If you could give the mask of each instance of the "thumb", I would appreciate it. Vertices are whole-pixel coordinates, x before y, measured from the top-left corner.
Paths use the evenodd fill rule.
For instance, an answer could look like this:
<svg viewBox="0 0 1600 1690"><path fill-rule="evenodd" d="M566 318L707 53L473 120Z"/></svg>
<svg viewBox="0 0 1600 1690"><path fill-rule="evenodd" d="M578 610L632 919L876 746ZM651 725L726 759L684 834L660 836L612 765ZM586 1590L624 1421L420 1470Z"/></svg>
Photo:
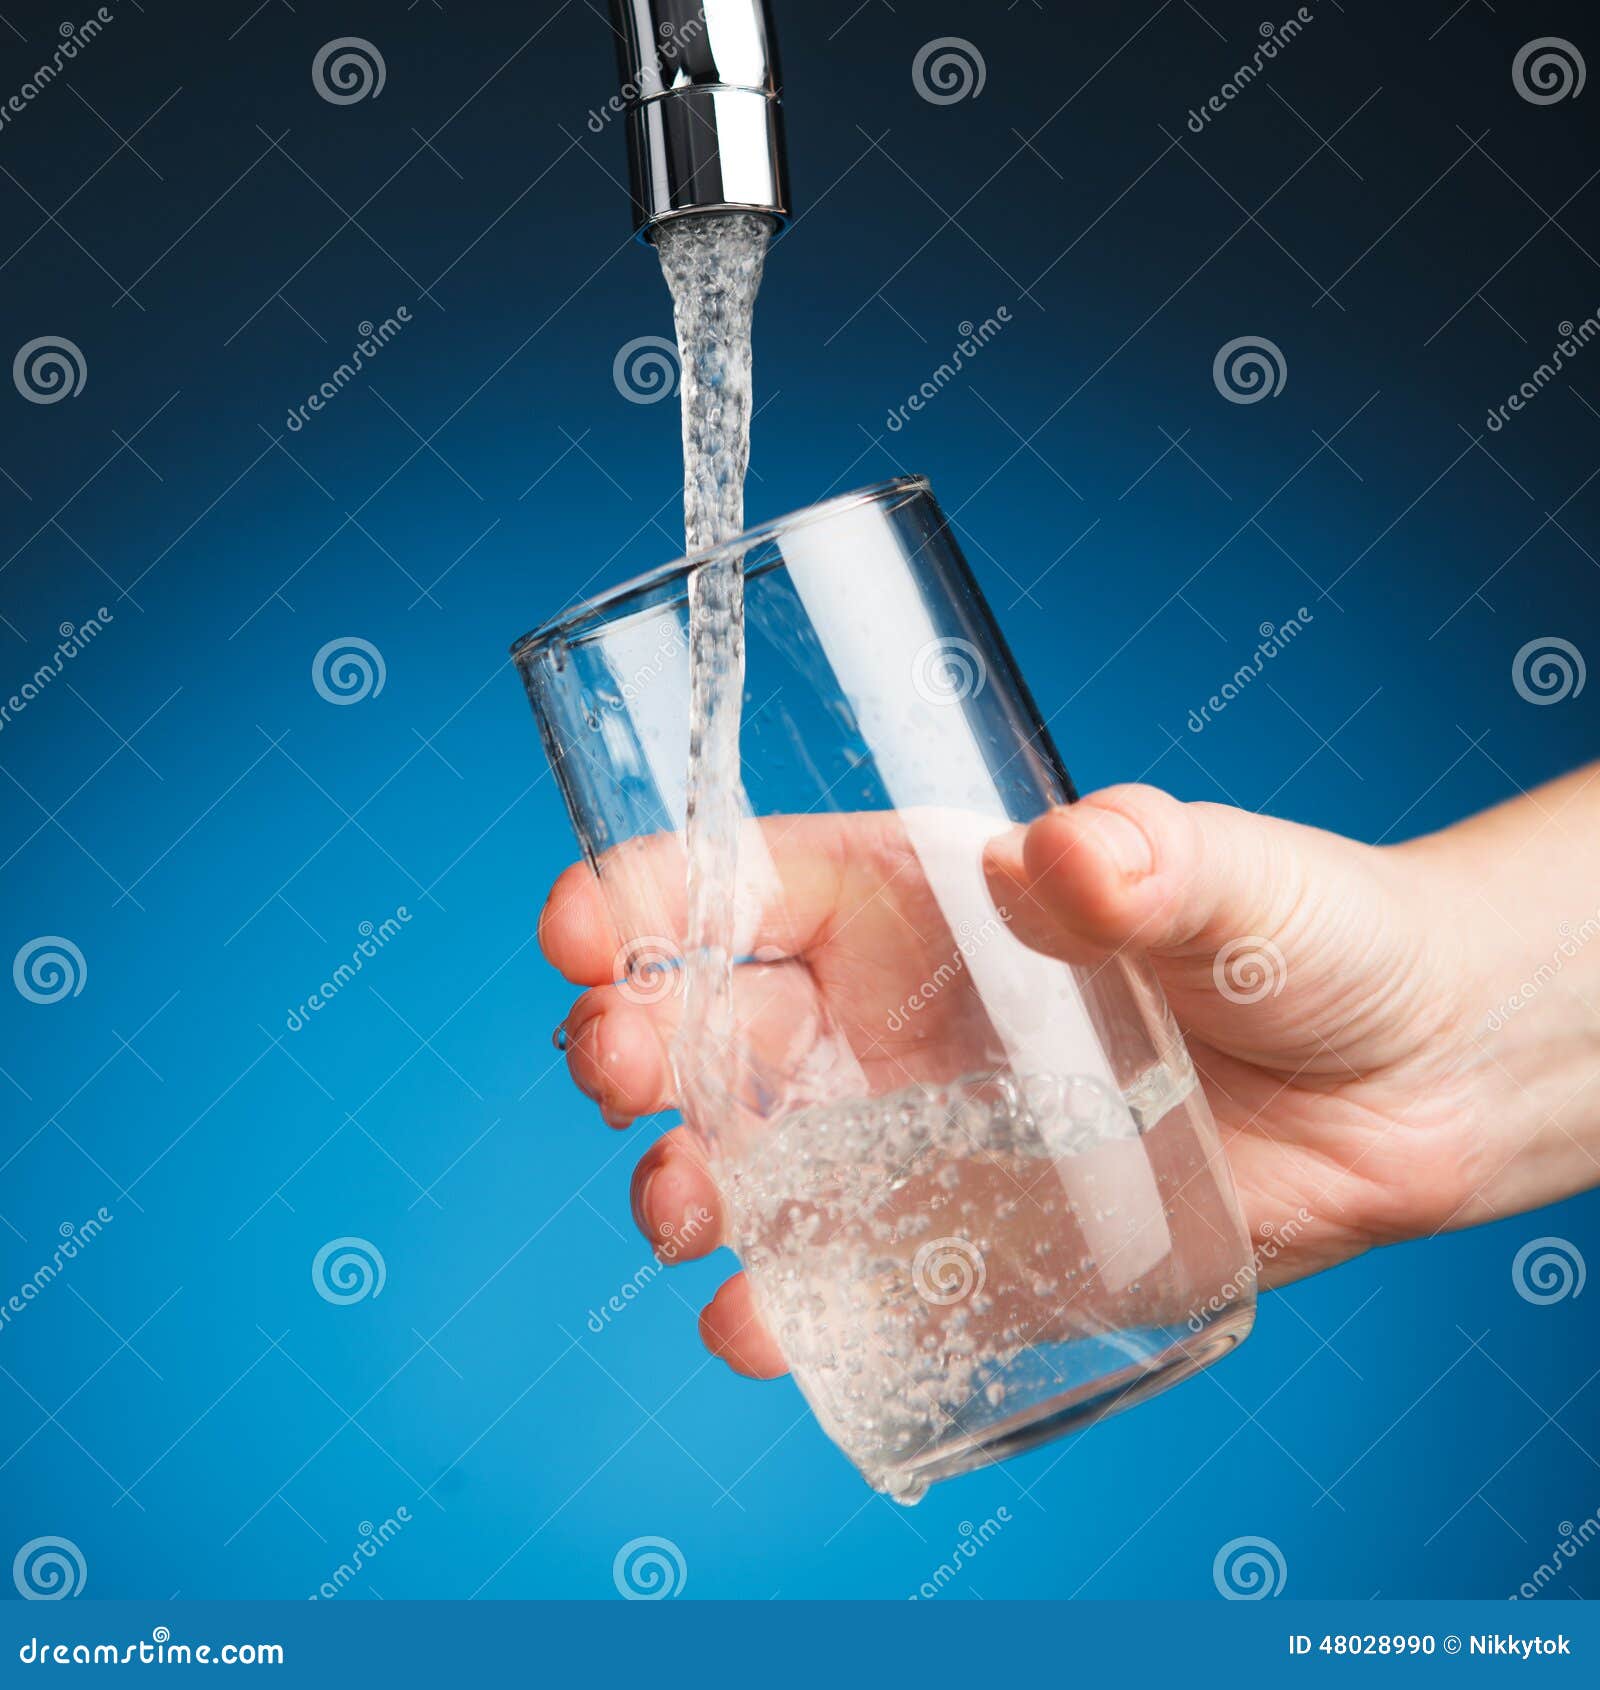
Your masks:
<svg viewBox="0 0 1600 1690"><path fill-rule="evenodd" d="M1086 966L1124 950L1147 953L1181 1023L1224 1048L1277 1058L1317 1052L1321 1040L1357 1021L1368 1031L1416 979L1417 934L1425 922L1385 852L1317 829L1209 803L1184 803L1148 786L1126 785L1107 789L1040 817L1010 849L1003 893L1014 930L1029 946Z"/></svg>

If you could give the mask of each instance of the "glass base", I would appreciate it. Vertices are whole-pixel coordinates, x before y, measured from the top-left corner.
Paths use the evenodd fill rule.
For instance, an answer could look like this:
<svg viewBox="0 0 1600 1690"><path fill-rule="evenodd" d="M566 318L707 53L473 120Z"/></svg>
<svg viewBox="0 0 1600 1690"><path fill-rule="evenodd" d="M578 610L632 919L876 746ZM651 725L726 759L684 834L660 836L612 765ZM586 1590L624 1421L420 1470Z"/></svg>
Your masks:
<svg viewBox="0 0 1600 1690"><path fill-rule="evenodd" d="M923 1497L929 1484L999 1462L1076 1431L1144 1401L1197 1374L1236 1347L1251 1332L1255 1301L1246 1299L1215 1317L1199 1332L1166 1333L1164 1346L1155 1330L1039 1347L1041 1355L1068 1380L1074 1375L1091 1377L1007 1420L996 1422L967 1438L945 1443L924 1458L899 1465L880 1490L908 1506ZM1151 1353L1139 1362L1109 1368L1104 1364L1107 1353L1125 1357L1126 1348L1112 1349L1118 1338L1151 1346Z"/></svg>

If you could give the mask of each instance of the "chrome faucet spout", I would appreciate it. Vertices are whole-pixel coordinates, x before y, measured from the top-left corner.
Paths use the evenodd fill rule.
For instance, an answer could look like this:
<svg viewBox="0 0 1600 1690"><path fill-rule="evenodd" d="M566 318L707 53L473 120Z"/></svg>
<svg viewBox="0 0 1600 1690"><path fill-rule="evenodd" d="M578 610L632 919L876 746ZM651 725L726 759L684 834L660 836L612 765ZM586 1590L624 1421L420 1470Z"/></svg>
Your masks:
<svg viewBox="0 0 1600 1690"><path fill-rule="evenodd" d="M624 113L628 131L635 230L645 242L668 219L716 211L748 211L766 215L780 228L791 216L778 51L768 0L611 0Z"/></svg>

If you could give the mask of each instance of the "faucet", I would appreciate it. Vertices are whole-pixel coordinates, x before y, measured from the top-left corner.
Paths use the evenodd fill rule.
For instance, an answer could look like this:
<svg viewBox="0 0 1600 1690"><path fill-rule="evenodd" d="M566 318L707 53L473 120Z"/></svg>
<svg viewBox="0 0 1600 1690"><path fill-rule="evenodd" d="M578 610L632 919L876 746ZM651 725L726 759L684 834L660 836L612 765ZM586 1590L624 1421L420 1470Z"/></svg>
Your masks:
<svg viewBox="0 0 1600 1690"><path fill-rule="evenodd" d="M766 215L780 229L791 217L777 44L768 0L611 0L622 91L612 106L626 113L636 234L647 243L666 220L707 212L747 211Z"/></svg>

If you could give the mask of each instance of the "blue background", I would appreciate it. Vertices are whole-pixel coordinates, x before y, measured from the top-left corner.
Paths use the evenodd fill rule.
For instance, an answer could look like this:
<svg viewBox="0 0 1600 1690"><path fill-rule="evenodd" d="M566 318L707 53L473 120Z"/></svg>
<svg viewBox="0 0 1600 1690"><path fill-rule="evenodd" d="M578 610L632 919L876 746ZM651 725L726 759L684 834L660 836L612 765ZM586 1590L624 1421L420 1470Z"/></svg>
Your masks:
<svg viewBox="0 0 1600 1690"><path fill-rule="evenodd" d="M787 1386L739 1382L697 1348L694 1313L730 1264L678 1267L596 1335L586 1320L648 1260L626 1214L633 1140L609 1138L549 1048L567 993L536 956L534 917L571 844L505 645L563 603L672 556L681 543L676 407L629 403L611 377L623 343L671 328L655 261L627 239L620 132L586 127L614 84L607 30L588 5L124 3L102 37L0 133L0 353L49 333L81 347L89 379L74 399L31 405L0 382L0 691L12 691L102 604L115 619L0 735L0 953L57 933L87 959L83 993L48 1006L0 993L0 1289L29 1280L66 1224L109 1209L107 1231L0 1335L0 1552L55 1534L82 1548L91 1597L305 1597L349 1557L362 1523L413 1514L348 1595L614 1598L612 1556L646 1533L681 1546L690 1597L907 1596L952 1554L962 1523L1012 1515L947 1596L1209 1596L1219 1546L1249 1533L1281 1547L1291 1596L1508 1595L1599 1502L1596 1293L1535 1309L1514 1292L1510 1260L1534 1236L1594 1239L1597 1199L1366 1259L1272 1297L1239 1356L1151 1406L900 1509L866 1492ZM781 8L800 220L773 257L759 307L753 519L906 469L931 474L1080 786L1136 777L1385 841L1441 825L1595 753L1600 689L1535 709L1511 685L1518 648L1554 634L1599 658L1600 350L1496 435L1483 419L1599 301L1593 92L1542 108L1517 97L1509 66L1528 34L1561 33L1600 55L1588 8L1319 4L1303 37L1199 137L1183 121L1255 48L1259 11L1214 0L1100 7L823 1ZM337 107L312 88L316 49L346 33L370 37L387 62L381 97ZM1229 405L1211 382L1216 348L1249 333L1281 347L1289 381L1275 400ZM346 1234L372 1240L388 1267L382 1297L334 1307L311 1284L316 1250ZM937 34L970 37L987 64L981 96L938 107L912 87L916 51ZM335 709L310 684L317 650L354 634L384 654L382 693ZM1268 674L1198 736L1187 716L1303 604L1315 620ZM398 305L414 319L362 377L295 435L285 417ZM0 92L19 85L53 46L60 8L6 0ZM305 1031L285 1018L398 905L415 919ZM908 427L886 419L1000 305L1013 323ZM1600 1595L1600 1549L1566 1567L1552 1594Z"/></svg>

